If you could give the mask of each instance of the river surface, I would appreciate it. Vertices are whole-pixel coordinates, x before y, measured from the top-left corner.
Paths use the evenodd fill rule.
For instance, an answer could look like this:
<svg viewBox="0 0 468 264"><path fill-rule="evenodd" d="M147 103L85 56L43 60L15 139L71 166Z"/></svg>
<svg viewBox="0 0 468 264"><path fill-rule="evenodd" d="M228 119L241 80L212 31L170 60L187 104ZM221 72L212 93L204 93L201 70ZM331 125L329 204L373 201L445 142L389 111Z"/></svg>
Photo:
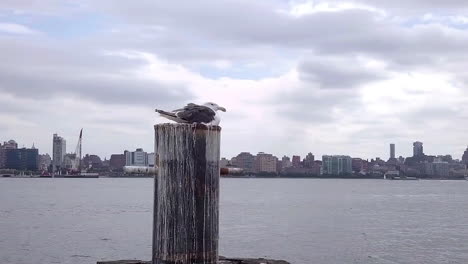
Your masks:
<svg viewBox="0 0 468 264"><path fill-rule="evenodd" d="M323 179L221 179L220 227L220 254L225 256L248 257L264 257L288 260L292 263L438 263L468 263L468 181L402 181ZM120 179L110 178L88 179L28 179L0 178L0 263L31 264L68 263L72 264L95 263L100 260L135 259L151 259L153 179Z"/></svg>

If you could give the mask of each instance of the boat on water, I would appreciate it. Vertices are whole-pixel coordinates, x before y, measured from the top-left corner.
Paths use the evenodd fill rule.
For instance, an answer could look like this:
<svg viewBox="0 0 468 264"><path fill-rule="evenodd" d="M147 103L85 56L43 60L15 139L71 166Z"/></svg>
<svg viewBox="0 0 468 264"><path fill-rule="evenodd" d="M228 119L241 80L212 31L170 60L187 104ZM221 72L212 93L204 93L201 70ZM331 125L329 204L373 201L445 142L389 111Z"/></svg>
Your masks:
<svg viewBox="0 0 468 264"><path fill-rule="evenodd" d="M395 170L393 171L388 171L388 172L384 174L384 179L391 180L419 180L419 178L414 177L402 176L400 175L400 171Z"/></svg>
<svg viewBox="0 0 468 264"><path fill-rule="evenodd" d="M80 173L82 174L66 175L55 176L55 178L99 178L99 174L97 173Z"/></svg>
<svg viewBox="0 0 468 264"><path fill-rule="evenodd" d="M390 180L419 180L419 178L413 177L393 177L395 178L390 178Z"/></svg>

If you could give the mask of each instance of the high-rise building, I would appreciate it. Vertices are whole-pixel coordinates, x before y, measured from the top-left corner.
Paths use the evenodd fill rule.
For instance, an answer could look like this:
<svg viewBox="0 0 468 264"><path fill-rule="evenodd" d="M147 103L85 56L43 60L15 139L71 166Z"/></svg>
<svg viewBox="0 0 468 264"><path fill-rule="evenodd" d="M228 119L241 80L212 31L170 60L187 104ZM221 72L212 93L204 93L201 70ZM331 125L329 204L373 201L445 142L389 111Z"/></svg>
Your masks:
<svg viewBox="0 0 468 264"><path fill-rule="evenodd" d="M462 162L468 165L468 146L467 148L464 152L463 156L462 157Z"/></svg>
<svg viewBox="0 0 468 264"><path fill-rule="evenodd" d="M8 142L4 142L3 145L0 142L0 169L3 168L5 168L6 164L6 150L11 149L17 149L18 145L17 144L14 140L9 140Z"/></svg>
<svg viewBox="0 0 468 264"><path fill-rule="evenodd" d="M299 168L300 166L301 161L300 156L298 156L294 155L293 157L292 155L292 166L296 168Z"/></svg>
<svg viewBox="0 0 468 264"><path fill-rule="evenodd" d="M272 154L268 154L261 152L259 153L258 153L255 159L255 168L257 172L267 172L276 173L277 171L277 157L273 156Z"/></svg>
<svg viewBox="0 0 468 264"><path fill-rule="evenodd" d="M33 148L31 149L22 148L20 149L6 149L6 162L5 167L8 169L24 170L37 171L38 169L38 163L39 159L38 154L38 149Z"/></svg>
<svg viewBox="0 0 468 264"><path fill-rule="evenodd" d="M352 172L352 159L350 156L338 155L328 156L330 155L325 155L323 156L322 157L322 166L323 174L328 175L336 175L351 174Z"/></svg>
<svg viewBox="0 0 468 264"><path fill-rule="evenodd" d="M248 152L242 152L232 159L232 164L236 167L241 168L246 172L255 172L255 164L254 166L255 160L255 156Z"/></svg>
<svg viewBox="0 0 468 264"><path fill-rule="evenodd" d="M147 152L144 152L142 148L137 148L136 151L130 152L131 151L126 151L125 154L126 158L126 162L125 165L128 166L148 166L148 156Z"/></svg>
<svg viewBox="0 0 468 264"><path fill-rule="evenodd" d="M309 152L306 156L304 160L303 161L303 166L306 168L312 168L314 164L315 158L313 154Z"/></svg>
<svg viewBox="0 0 468 264"><path fill-rule="evenodd" d="M413 157L419 157L424 156L423 147L423 143L421 142L417 141L413 143Z"/></svg>
<svg viewBox="0 0 468 264"><path fill-rule="evenodd" d="M53 171L60 170L63 164L64 158L66 154L66 140L54 133L53 138L53 148L52 159Z"/></svg>
<svg viewBox="0 0 468 264"><path fill-rule="evenodd" d="M283 168L287 168L292 166L291 159L287 156L283 156L281 162L282 169Z"/></svg>
<svg viewBox="0 0 468 264"><path fill-rule="evenodd" d="M395 153L395 144L391 143L393 144L390 144L390 159L394 159L396 158Z"/></svg>

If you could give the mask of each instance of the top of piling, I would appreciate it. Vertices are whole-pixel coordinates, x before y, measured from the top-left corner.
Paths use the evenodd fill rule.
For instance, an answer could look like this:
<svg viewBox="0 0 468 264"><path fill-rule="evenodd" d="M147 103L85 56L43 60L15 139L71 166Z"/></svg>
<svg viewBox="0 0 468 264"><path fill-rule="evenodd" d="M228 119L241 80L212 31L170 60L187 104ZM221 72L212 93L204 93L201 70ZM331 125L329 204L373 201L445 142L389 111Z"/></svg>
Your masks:
<svg viewBox="0 0 468 264"><path fill-rule="evenodd" d="M189 127L193 129L194 130L202 130L221 131L221 127L219 126L211 126L199 123L188 124L184 123L161 123L163 124L158 124L154 125L155 130L156 129L158 128L179 127Z"/></svg>

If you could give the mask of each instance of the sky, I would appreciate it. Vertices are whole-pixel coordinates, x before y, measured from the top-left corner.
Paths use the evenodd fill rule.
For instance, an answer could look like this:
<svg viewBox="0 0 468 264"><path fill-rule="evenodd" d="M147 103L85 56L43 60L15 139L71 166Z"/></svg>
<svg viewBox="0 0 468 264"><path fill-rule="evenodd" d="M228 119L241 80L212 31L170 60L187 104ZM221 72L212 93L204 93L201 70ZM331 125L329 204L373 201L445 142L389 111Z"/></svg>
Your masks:
<svg viewBox="0 0 468 264"><path fill-rule="evenodd" d="M468 2L464 0L367 0L345 1L229 0L167 1L141 0L134 1L113 0L1 0L0 5L0 141L16 140L20 146L31 147L33 143L41 153L51 153L53 132L67 139L67 152L74 152L80 129L83 128L83 153L96 154L103 158L140 147L151 153L154 145L154 124L167 122L154 112L154 108L172 110L189 103L215 102L229 110L222 114L222 156L229 158L242 151L271 153L279 157L312 153L317 157L328 154L339 154L365 158L389 158L389 143L396 143L396 155L411 156L413 141L423 141L426 154L450 154L459 159L468 144Z"/></svg>

